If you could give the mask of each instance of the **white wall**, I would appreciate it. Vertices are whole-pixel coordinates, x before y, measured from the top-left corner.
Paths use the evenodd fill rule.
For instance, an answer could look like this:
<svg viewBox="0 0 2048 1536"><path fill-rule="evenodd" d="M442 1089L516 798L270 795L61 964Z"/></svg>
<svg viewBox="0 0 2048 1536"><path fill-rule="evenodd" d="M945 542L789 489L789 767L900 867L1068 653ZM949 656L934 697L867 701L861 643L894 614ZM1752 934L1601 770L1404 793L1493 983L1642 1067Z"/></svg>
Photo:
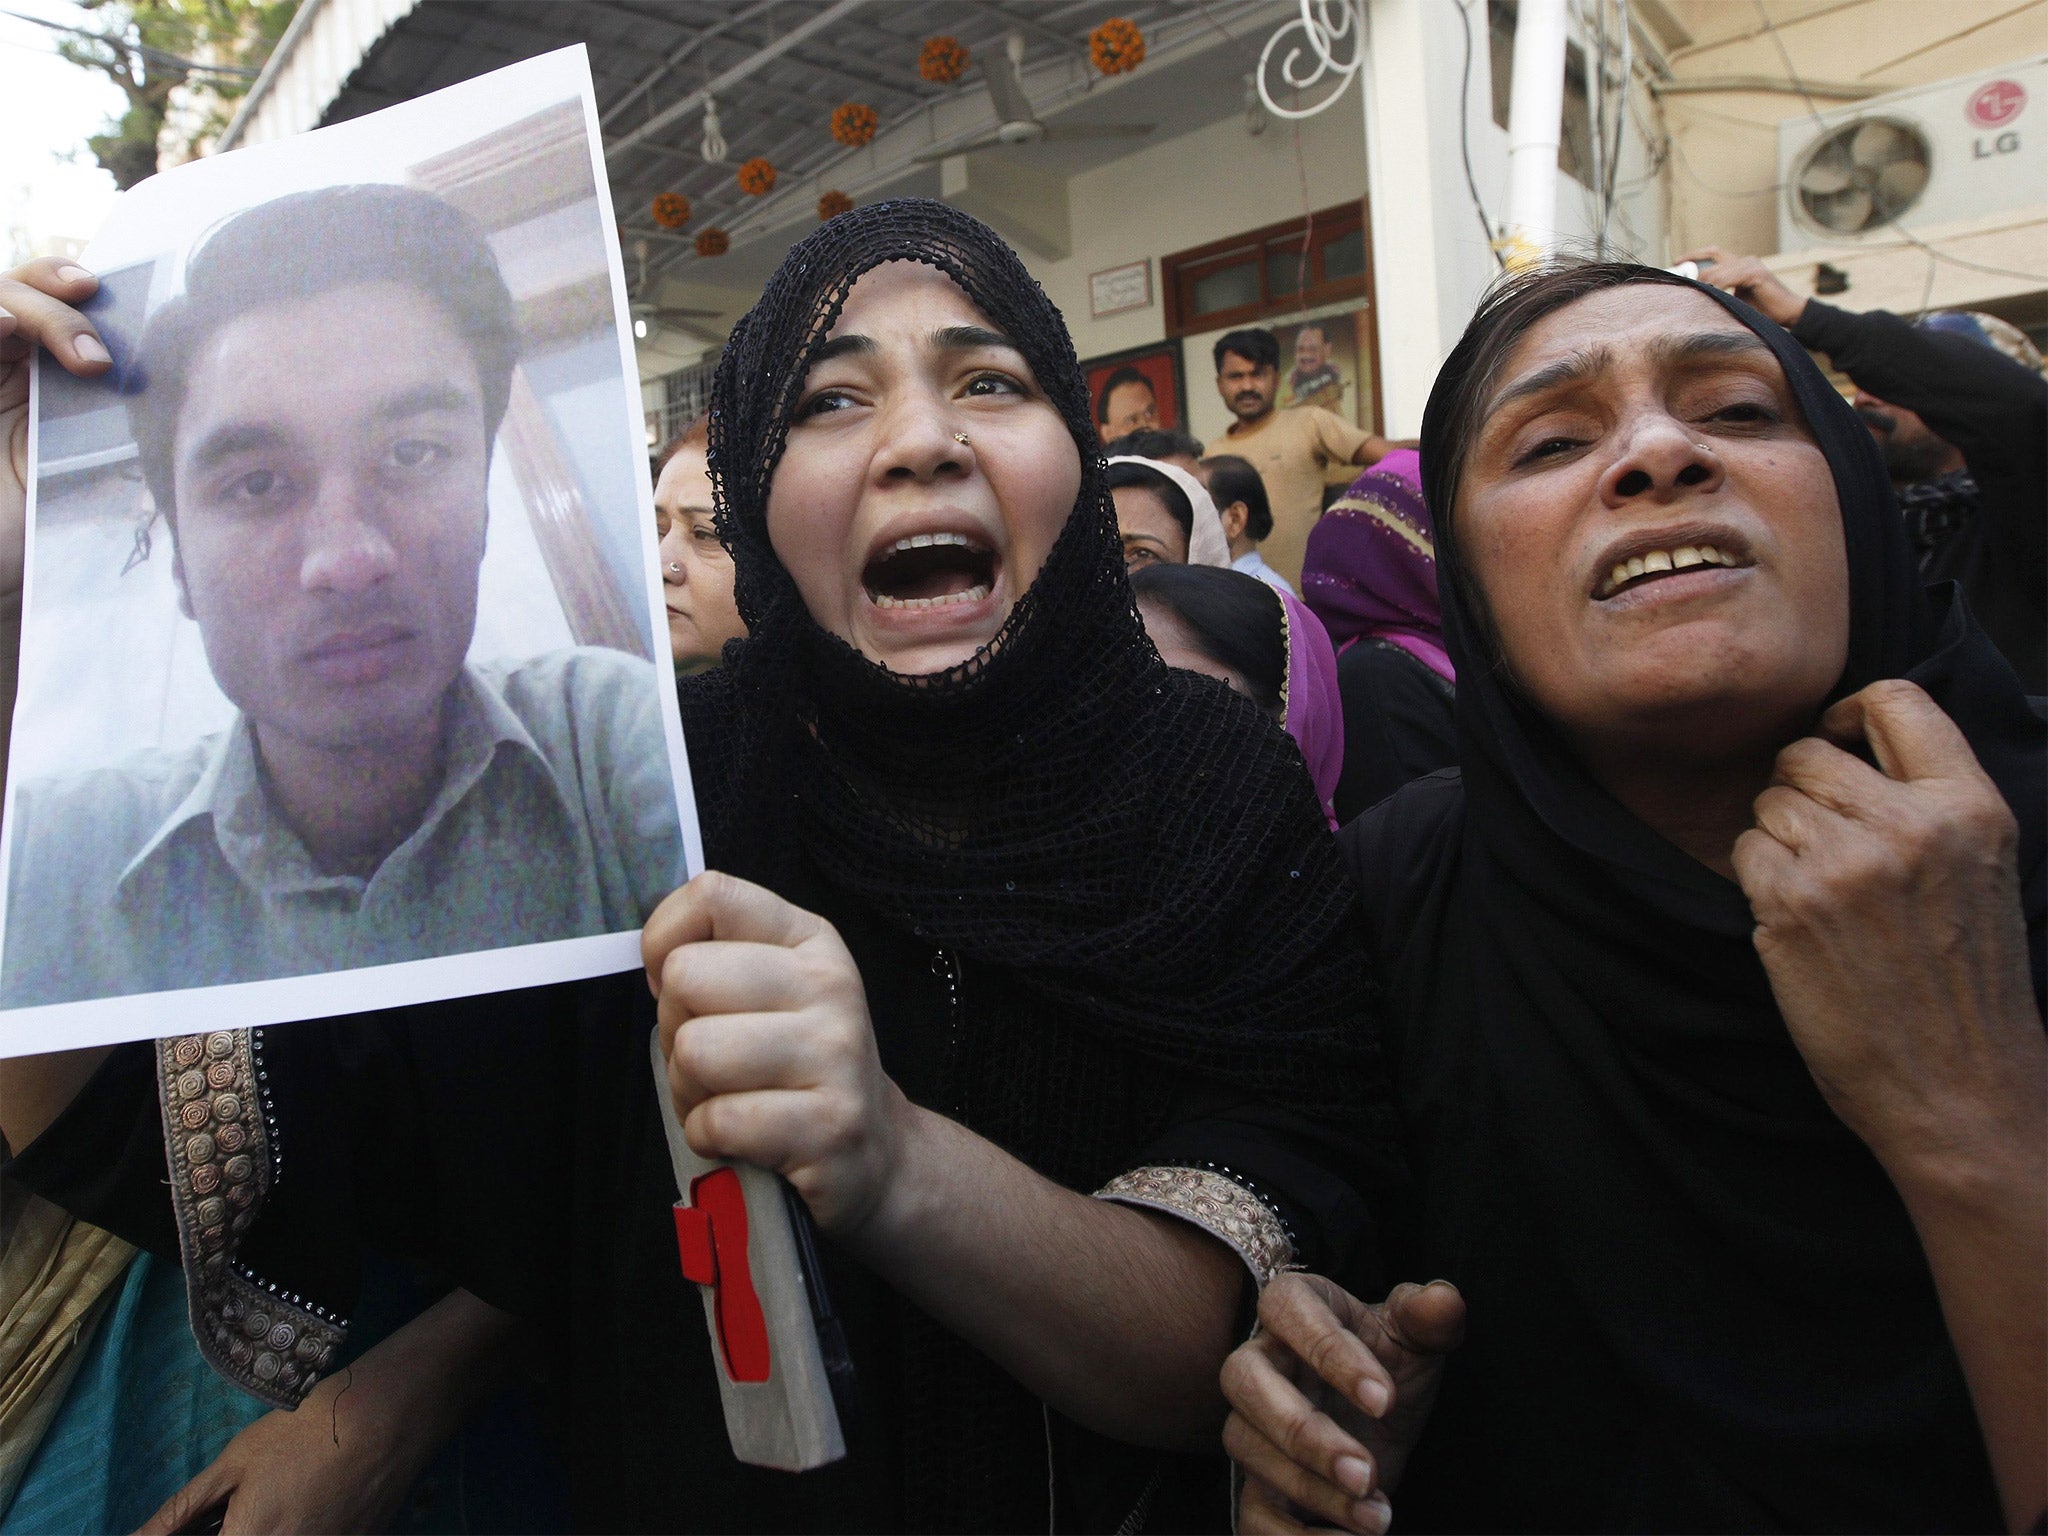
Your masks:
<svg viewBox="0 0 2048 1536"><path fill-rule="evenodd" d="M1413 435L1438 367L1498 270L1464 176L1459 131L1461 85L1468 115L1465 140L1480 201L1496 226L1507 205L1507 134L1493 124L1485 2L1469 0L1472 29L1469 73L1455 0L1369 0L1374 61L1366 73L1380 142L1374 157L1387 184L1371 203L1376 296L1381 309L1380 393L1389 435ZM1082 359L1158 341L1166 334L1159 257L1361 197L1368 188L1366 93L1355 80L1327 111L1297 124L1272 119L1258 137L1246 133L1241 113L1072 177L1068 185L1073 254L1059 261L1025 252L1026 263L1064 312ZM1623 140L1621 213L1610 225L1610 251L1657 263L1665 262L1663 191L1633 120ZM1152 262L1153 305L1100 321L1090 318L1089 274L1142 258ZM1592 194L1560 173L1556 225L1568 247L1590 249L1595 227ZM1206 337L1189 337L1183 353L1192 427L1198 434L1216 412Z"/></svg>
<svg viewBox="0 0 2048 1536"><path fill-rule="evenodd" d="M1068 184L1073 254L1057 262L1024 251L1027 265L1065 315L1082 359L1159 341L1165 336L1166 311L1158 258L1361 197L1366 183L1362 126L1353 97L1350 111L1343 104L1303 124L1295 125L1271 121L1260 136L1247 134L1241 113L1073 177ZM1153 302L1149 307L1098 321L1090 317L1089 275L1142 258L1152 261ZM1213 391L1212 371L1205 356L1189 360L1187 381L1190 403Z"/></svg>
<svg viewBox="0 0 2048 1536"><path fill-rule="evenodd" d="M1486 0L1466 0L1470 51L1457 0L1368 0L1370 118L1376 179L1377 289L1382 312L1382 388L1387 432L1398 437L1416 432L1434 374L1499 269L1480 215L1496 230L1506 212L1508 180L1507 133L1492 122L1490 54ZM1621 154L1619 214L1609 227L1610 252L1660 264L1666 260L1662 187L1636 122L1654 119L1654 105L1639 87ZM1591 248L1596 216L1590 193L1560 172L1555 226L1566 248ZM1464 133L1460 134L1460 97L1465 103Z"/></svg>

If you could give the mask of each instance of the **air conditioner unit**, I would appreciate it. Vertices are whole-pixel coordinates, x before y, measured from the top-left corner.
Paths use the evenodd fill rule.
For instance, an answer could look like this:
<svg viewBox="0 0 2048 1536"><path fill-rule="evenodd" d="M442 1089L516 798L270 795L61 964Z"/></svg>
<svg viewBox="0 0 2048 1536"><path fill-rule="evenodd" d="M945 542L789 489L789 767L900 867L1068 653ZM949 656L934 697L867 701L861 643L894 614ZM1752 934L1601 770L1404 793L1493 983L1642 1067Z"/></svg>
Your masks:
<svg viewBox="0 0 2048 1536"><path fill-rule="evenodd" d="M1900 238L1895 223L1912 231L1990 216L2009 209L2048 203L2048 55L1971 75L1881 96L1822 113L1794 115L1779 124L1779 247L1782 252Z"/></svg>

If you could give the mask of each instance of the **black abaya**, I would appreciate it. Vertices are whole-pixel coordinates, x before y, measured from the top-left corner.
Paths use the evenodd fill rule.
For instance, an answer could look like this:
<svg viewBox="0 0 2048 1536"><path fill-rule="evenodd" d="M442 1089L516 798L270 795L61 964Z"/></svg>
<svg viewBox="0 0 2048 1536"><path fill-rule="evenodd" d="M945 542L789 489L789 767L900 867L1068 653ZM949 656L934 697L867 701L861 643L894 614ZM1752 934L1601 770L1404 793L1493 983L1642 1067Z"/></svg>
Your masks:
<svg viewBox="0 0 2048 1536"><path fill-rule="evenodd" d="M1346 830L1345 847L1365 893L1367 938L1386 975L1385 1047L1416 1185L1389 1223L1389 1262L1401 1277L1451 1279L1465 1291L1472 1326L1394 1505L1404 1530L1975 1530L2003 1523L1980 1434L1922 1251L1901 1200L1871 1153L1827 1108L1792 1043L1751 942L1753 921L1740 889L1666 843L1595 784L1545 723L1482 659L1460 582L1446 580L1446 633L1459 676L1460 768L1414 783ZM1913 678L1954 718L2019 820L2022 887L2040 1001L2044 910L2044 735L2014 676L1950 589L1924 599L1870 436L1790 337L1736 301L1702 288L1770 344L1833 471L1844 519L1851 600L1850 655L1837 698L1885 676ZM1449 453L1441 405L1472 353L1462 344L1438 385L1424 429L1425 479L1436 507ZM1459 558L1454 519L1439 514L1439 553L1449 573Z"/></svg>
<svg viewBox="0 0 2048 1536"><path fill-rule="evenodd" d="M750 638L680 692L708 860L832 921L859 965L883 1066L914 1102L959 1121L1049 1178L1083 1194L1134 1168L1208 1169L1254 1194L1290 1234L1298 1262L1343 1265L1366 1232L1359 1193L1396 1176L1349 885L1294 746L1248 701L1167 669L1145 639L1130 595L1079 368L1057 313L1013 255L983 227L946 205L896 202L841 215L794 249L728 346L713 396L712 461ZM738 1466L727 1445L701 1308L680 1274L669 1207L676 1194L646 1056L653 1006L638 976L258 1032L248 1093L263 1109L267 1188L244 1182L241 1215L218 1195L211 1242L246 1284L223 1304L194 1287L200 1345L262 1362L269 1327L303 1330L269 1351L270 1380L300 1391L369 1248L412 1259L541 1326L565 1411L577 1525L597 1529L1008 1529L1220 1526L1227 1517L1220 1459L1193 1462L1114 1444L1064 1421L960 1339L825 1243L825 1262L860 1374L865 1423L844 1463L800 1477ZM766 535L766 496L808 360L860 274L890 259L939 266L1016 345L1083 451L1081 493L1047 562L993 644L957 671L912 683L886 673L810 622ZM189 1044L192 1098L176 1100L142 1047L125 1047L12 1169L61 1206L188 1264L209 1235L172 1224L159 1099L205 1117L205 1072L234 1070L226 1036Z"/></svg>

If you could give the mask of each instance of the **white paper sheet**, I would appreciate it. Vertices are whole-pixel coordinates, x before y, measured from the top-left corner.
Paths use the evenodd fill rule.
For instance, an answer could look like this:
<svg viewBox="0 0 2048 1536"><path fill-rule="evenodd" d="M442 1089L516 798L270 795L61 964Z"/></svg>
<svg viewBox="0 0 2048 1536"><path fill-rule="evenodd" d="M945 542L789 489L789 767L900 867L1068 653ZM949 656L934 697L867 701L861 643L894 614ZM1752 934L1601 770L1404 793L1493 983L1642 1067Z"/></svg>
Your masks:
<svg viewBox="0 0 2048 1536"><path fill-rule="evenodd" d="M105 284L93 311L118 362L105 381L76 381L45 359L32 391L23 653L0 835L0 1056L337 1014L609 973L638 965L638 926L650 902L703 866L672 677L628 308L587 60L579 46L530 60L361 119L165 171L124 195L82 260ZM483 432L494 375L469 300L407 286L375 252L360 257L378 284L333 275L346 234L311 240L244 285L246 309L223 321L216 240L279 198L370 185L438 198L464 215L510 297L518 356L495 437ZM175 528L155 504L135 425L147 417L156 483L174 487ZM197 339L181 349L164 342L181 307ZM412 265L465 271L457 248Z"/></svg>

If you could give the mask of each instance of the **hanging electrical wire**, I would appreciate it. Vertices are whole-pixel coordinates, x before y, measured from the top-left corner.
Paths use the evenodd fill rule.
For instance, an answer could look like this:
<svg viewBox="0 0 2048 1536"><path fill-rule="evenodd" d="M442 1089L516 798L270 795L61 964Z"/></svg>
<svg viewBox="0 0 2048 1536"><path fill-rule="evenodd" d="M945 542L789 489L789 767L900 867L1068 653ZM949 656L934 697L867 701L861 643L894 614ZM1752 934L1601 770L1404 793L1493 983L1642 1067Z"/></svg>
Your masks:
<svg viewBox="0 0 2048 1536"><path fill-rule="evenodd" d="M130 55L169 70L188 74L211 75L252 81L262 72L256 67L214 64L188 58L121 36L56 22L43 18L9 10L0 12L9 18L78 37L120 53Z"/></svg>
<svg viewBox="0 0 2048 1536"><path fill-rule="evenodd" d="M1464 59L1459 104L1459 142L1464 175L1470 198L1486 239L1487 247L1499 270L1506 271L1506 264L1500 246L1500 236L1486 210L1477 187L1470 156L1469 117L1469 98L1473 61L1472 33L1468 7L1474 0L1456 0L1464 36Z"/></svg>

